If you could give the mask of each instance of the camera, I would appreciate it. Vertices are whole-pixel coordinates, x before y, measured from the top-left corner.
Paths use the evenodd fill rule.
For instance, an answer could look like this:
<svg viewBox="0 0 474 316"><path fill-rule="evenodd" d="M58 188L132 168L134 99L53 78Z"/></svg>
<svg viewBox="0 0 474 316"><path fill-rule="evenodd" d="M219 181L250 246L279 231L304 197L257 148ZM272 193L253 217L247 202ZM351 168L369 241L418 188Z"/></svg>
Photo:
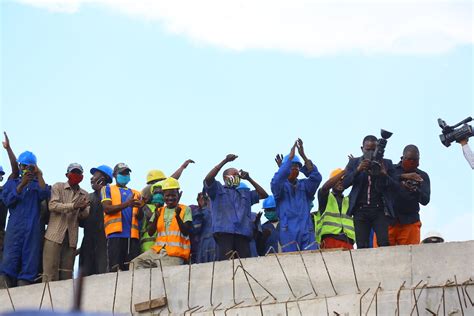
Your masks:
<svg viewBox="0 0 474 316"><path fill-rule="evenodd" d="M28 172L29 172L33 173L35 170L35 166L33 165L28 165L26 168Z"/></svg>
<svg viewBox="0 0 474 316"><path fill-rule="evenodd" d="M421 184L420 182L413 180L409 180L411 179L407 180L406 179L405 183L407 186L416 190L418 190Z"/></svg>
<svg viewBox="0 0 474 316"><path fill-rule="evenodd" d="M468 125L468 122L472 121L472 117L469 117L452 126L447 125L445 121L440 118L438 120L438 124L442 130L442 134L439 135L441 142L444 146L449 147L453 141L458 141L469 138L474 135L473 131L472 126ZM460 127L458 126L463 125Z"/></svg>
<svg viewBox="0 0 474 316"><path fill-rule="evenodd" d="M369 169L369 173L374 176L380 175L381 171L381 165L384 155L386 145L388 139L394 134L381 128L381 138L377 140L376 147L374 151L368 151L364 156L365 159L369 159L371 161Z"/></svg>

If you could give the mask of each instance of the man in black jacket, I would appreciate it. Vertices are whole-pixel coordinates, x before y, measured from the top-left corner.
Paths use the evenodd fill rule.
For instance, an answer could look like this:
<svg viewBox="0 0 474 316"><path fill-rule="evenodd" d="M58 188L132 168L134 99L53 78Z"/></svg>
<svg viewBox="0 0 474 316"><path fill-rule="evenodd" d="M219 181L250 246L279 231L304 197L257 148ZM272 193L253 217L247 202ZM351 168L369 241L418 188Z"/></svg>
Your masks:
<svg viewBox="0 0 474 316"><path fill-rule="evenodd" d="M394 177L400 181L400 189L396 195L394 202L395 219L392 222L389 228L389 239L390 245L408 245L420 243L420 233L421 223L419 214L420 208L419 204L426 205L430 202L430 180L428 174L418 168L420 156L417 146L413 145L407 145L403 151L403 155L400 162L395 167Z"/></svg>
<svg viewBox="0 0 474 316"><path fill-rule="evenodd" d="M343 185L345 189L352 185L352 189L349 195L349 208L346 215L353 216L357 248L368 248L371 229L375 231L379 246L389 246L388 232L388 228L390 221L390 217L394 217L393 203L394 195L398 188L398 184L393 177L394 169L391 160L385 159L377 162L380 164L380 174L374 174L372 166L375 162L368 158L372 157L377 145L377 137L370 135L364 138L362 148L363 156L351 159L346 168L346 174L343 180Z"/></svg>

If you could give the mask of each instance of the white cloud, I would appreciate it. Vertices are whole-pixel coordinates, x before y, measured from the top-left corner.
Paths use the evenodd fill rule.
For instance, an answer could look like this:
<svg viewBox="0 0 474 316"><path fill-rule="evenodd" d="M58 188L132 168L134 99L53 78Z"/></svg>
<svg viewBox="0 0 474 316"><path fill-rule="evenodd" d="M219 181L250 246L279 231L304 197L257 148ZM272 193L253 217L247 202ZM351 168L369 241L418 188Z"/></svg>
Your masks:
<svg viewBox="0 0 474 316"><path fill-rule="evenodd" d="M472 2L468 0L440 1L417 0L375 1L284 0L242 0L238 1L214 0L187 1L181 0L165 1L159 0L16 0L19 2L49 9L53 11L72 13L80 10L87 6L99 6L118 11L124 14L153 21L160 21L169 32L187 37L198 43L203 43L234 50L264 49L298 53L311 56L343 54L355 52L369 54L379 53L408 54L444 53L458 46L473 43Z"/></svg>

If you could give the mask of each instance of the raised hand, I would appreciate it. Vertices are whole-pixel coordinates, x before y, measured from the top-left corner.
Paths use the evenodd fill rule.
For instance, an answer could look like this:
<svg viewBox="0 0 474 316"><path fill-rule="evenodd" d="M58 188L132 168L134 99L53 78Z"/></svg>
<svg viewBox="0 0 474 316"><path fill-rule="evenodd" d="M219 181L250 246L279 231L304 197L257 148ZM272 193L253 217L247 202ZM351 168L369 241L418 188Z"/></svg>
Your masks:
<svg viewBox="0 0 474 316"><path fill-rule="evenodd" d="M245 180L249 180L250 177L248 172L241 170L239 172L240 178L244 179Z"/></svg>
<svg viewBox="0 0 474 316"><path fill-rule="evenodd" d="M297 145L297 142L295 142L291 149L289 156L290 157L288 157L290 161L294 158Z"/></svg>
<svg viewBox="0 0 474 316"><path fill-rule="evenodd" d="M235 160L239 157L236 155L232 154L228 154L225 159L227 161L225 162L230 162Z"/></svg>
<svg viewBox="0 0 474 316"><path fill-rule="evenodd" d="M6 149L10 148L10 144L9 139L6 132L4 132L5 139L2 143L4 148Z"/></svg>
<svg viewBox="0 0 474 316"><path fill-rule="evenodd" d="M300 155L300 156L304 157L305 155L304 151L303 142L299 137L298 140L296 142L298 150L298 152Z"/></svg>
<svg viewBox="0 0 474 316"><path fill-rule="evenodd" d="M276 162L278 167L280 167L282 163L283 159L284 158L282 154L277 154L275 158L275 162Z"/></svg>
<svg viewBox="0 0 474 316"><path fill-rule="evenodd" d="M182 166L183 168L187 168L187 167L190 163L194 163L196 162L191 159L189 159L185 161Z"/></svg>

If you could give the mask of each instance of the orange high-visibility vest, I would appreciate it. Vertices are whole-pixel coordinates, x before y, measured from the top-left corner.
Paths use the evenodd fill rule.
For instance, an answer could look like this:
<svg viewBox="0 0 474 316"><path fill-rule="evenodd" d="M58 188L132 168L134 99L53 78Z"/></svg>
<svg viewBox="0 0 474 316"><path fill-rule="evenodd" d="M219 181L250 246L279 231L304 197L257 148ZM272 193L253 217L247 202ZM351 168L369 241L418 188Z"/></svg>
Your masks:
<svg viewBox="0 0 474 316"><path fill-rule="evenodd" d="M157 223L157 236L155 241L155 245L151 248L158 253L159 253L162 248L165 247L166 251L169 256L179 257L189 261L191 246L191 244L189 236L184 236L181 232L177 221L175 216L173 216L172 220L167 232L166 233L164 219L165 207L161 207L159 210L160 214ZM181 209L180 217L184 221L186 206L180 204L178 205Z"/></svg>
<svg viewBox="0 0 474 316"><path fill-rule="evenodd" d="M122 211L112 214L104 214L104 226L106 237L113 233L122 233ZM131 238L139 239L138 213L138 208L134 207L132 210L131 236ZM115 185L110 185L111 201L113 205L118 205L122 204L121 197L120 188ZM138 191L131 189L133 193L133 198L138 199L140 195Z"/></svg>

